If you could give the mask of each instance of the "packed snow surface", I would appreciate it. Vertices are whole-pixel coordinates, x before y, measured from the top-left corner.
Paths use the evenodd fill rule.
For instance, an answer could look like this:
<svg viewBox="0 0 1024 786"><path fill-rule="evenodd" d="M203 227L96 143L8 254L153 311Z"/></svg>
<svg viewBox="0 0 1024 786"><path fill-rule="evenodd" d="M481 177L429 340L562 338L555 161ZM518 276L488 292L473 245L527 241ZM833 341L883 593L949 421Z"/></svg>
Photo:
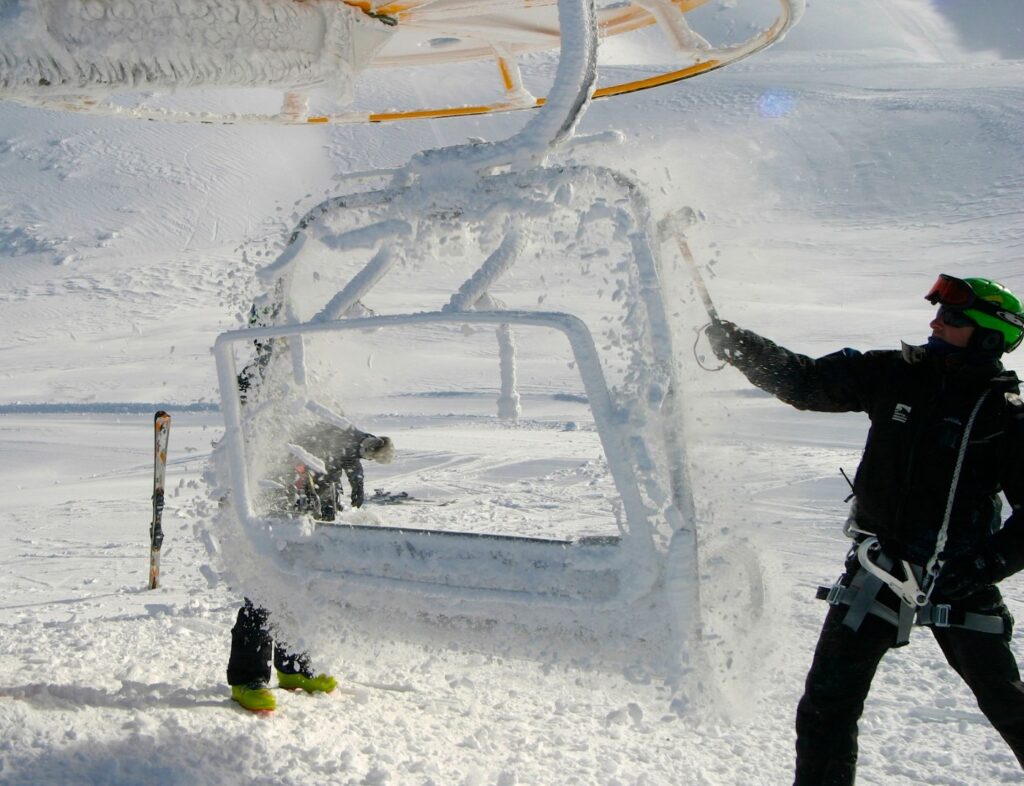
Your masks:
<svg viewBox="0 0 1024 786"><path fill-rule="evenodd" d="M836 578L846 546L841 530L847 490L838 468L855 469L867 427L864 416L799 413L753 390L734 370L702 371L690 347L704 315L685 268L671 266L663 283L677 333L687 442L698 520L707 656L684 681L669 684L628 673L590 671L524 632L515 653L462 646L457 627L425 642L384 619L375 635L347 635L313 653L318 667L339 676L338 692L314 697L277 691L279 710L256 718L230 702L224 677L230 633L241 598L208 548L217 507L204 480L223 427L211 347L218 333L241 326L249 302L264 288L255 271L276 259L295 221L314 205L348 188L336 175L403 164L424 149L509 136L529 118L506 116L382 127L274 129L143 124L0 106L0 247L4 390L0 406L0 779L1 784L638 784L778 785L791 779L794 709L824 610L813 589ZM643 183L657 214L690 206L701 220L688 234L721 315L813 356L845 346L867 349L923 340L932 312L922 296L938 272L988 276L1024 292L1020 256L1024 243L1024 16L1016 2L855 1L812 5L784 43L744 63L684 84L593 105L579 126L582 134L619 130L625 143L578 147L576 161L619 169ZM1020 769L924 630L909 645L884 660L862 718L860 783L890 786L1020 783ZM580 462L556 462L508 434L474 471L511 516L518 501L548 496L533 522L560 527L588 516L608 528L602 473L578 396L543 400ZM460 482L459 470L409 434L388 467L367 463L367 486L429 494ZM154 410L172 412L162 587L146 591ZM429 100L462 78L455 71L444 80L375 83L382 96ZM439 397L406 397L407 407L461 406L475 399L438 385ZM1014 577L1003 584L1012 611L1024 610L1024 583ZM617 52L619 76L644 62L643 47ZM721 24L743 26L734 2L708 8ZM440 342L437 361L459 371L459 353ZM437 255L440 269L463 253L454 241ZM548 77L555 64L539 58L529 68Z"/></svg>

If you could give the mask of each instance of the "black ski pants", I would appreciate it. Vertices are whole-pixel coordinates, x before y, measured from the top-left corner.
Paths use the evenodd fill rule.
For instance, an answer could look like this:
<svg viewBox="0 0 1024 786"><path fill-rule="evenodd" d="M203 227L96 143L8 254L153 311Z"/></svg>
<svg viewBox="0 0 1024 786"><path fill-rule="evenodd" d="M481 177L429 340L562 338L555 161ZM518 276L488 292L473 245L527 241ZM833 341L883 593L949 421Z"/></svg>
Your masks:
<svg viewBox="0 0 1024 786"><path fill-rule="evenodd" d="M797 711L796 772L794 786L849 786L854 783L858 750L858 722L878 664L889 649L895 646L896 627L874 615L868 615L857 632L841 624L847 610L847 606L832 606L826 617ZM932 628L932 632L949 663L973 691L980 709L1006 741L1024 768L1024 689L1015 659L1009 647L1009 637L954 628Z"/></svg>
<svg viewBox="0 0 1024 786"><path fill-rule="evenodd" d="M364 501L364 473L362 462L358 459L347 459L341 461L335 466L329 467L328 473L324 477L326 483L335 483L340 492L342 486L341 479L343 471L348 480L350 488L350 498L352 507L357 508L361 507Z"/></svg>
<svg viewBox="0 0 1024 786"><path fill-rule="evenodd" d="M282 673L301 673L312 676L308 654L292 654L280 643L275 644L269 625L269 613L266 609L255 606L247 597L239 611L232 632L231 648L227 670L228 685L250 684L256 682L269 683L271 674L270 663L272 654L275 668Z"/></svg>

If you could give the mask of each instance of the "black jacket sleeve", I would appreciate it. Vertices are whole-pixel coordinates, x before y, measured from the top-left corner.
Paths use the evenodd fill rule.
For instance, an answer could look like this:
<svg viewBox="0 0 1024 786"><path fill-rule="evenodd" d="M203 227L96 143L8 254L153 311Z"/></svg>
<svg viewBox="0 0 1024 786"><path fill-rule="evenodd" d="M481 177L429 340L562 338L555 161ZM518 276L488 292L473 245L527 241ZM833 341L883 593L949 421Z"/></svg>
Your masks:
<svg viewBox="0 0 1024 786"><path fill-rule="evenodd" d="M745 375L752 384L798 409L835 412L852 411L868 411L873 392L881 375L878 360L885 353L875 352L862 353L851 349L843 349L818 359L795 353L753 332L732 326L730 332L729 349L721 356Z"/></svg>
<svg viewBox="0 0 1024 786"><path fill-rule="evenodd" d="M1024 569L1024 404L1019 396L1007 393L1007 422L1005 448L1001 462L1001 486L1012 511L1000 530L989 539L988 548L997 556L1004 568L1002 578Z"/></svg>

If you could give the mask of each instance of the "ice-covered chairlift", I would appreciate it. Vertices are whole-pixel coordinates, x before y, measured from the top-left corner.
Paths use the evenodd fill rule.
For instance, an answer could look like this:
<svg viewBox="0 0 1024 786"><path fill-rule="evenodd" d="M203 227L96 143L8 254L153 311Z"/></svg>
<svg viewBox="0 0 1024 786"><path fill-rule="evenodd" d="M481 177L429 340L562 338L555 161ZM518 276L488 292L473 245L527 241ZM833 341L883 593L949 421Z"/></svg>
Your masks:
<svg viewBox="0 0 1024 786"><path fill-rule="evenodd" d="M508 140L425 152L398 170L375 174L385 185L327 200L303 216L279 258L261 272L272 294L257 313L257 327L221 335L215 348L226 423L226 459L234 511L221 535L231 550L236 577L247 592L273 601L279 623L308 639L311 627L339 628L369 619L367 631L399 616L426 624L461 621L462 632L483 631L489 647L507 647L516 638L494 637L499 628L529 628L528 644L542 631L579 643L586 655L638 657L661 668L677 668L700 631L696 521L687 476L672 335L663 300L657 226L640 187L614 170L573 164L545 165L549 152L568 140L595 87L597 22L587 0L559 0L560 22L583 33L576 45L563 50L552 98L520 133ZM323 525L259 512L253 496L246 439L257 440L282 404L325 415L307 376L309 345L327 336L380 334L389 330L431 330L454 325L497 327L496 362L503 366L502 398L515 398L504 371L512 346L501 335L540 327L563 336L571 348L620 505L617 533L602 537L525 537L515 532L451 532L441 528L350 524ZM304 313L293 302L301 262L327 254L317 287L325 287L324 271L345 268L335 296ZM481 255L467 268L414 259L467 232ZM236 376L254 340L260 347L260 393L242 410ZM371 258L355 262L359 249Z"/></svg>
<svg viewBox="0 0 1024 786"><path fill-rule="evenodd" d="M696 537L684 452L675 351L659 278L659 240L642 189L620 173L593 166L565 165L489 174L467 183L457 180L446 192L433 167L404 169L391 185L329 200L306 213L281 257L262 271L273 298L264 312L271 324L221 335L215 347L226 428L226 453L237 532L223 534L232 555L250 553L253 574L239 576L242 585L281 598L271 587L302 586L302 599L318 598L317 615L333 600L339 625L370 618L463 621L471 630L506 625L567 633L574 642L601 642L583 647L591 657L616 652L670 660L684 656L699 627ZM502 397L508 397L508 347L502 347L502 333L542 329L564 338L570 348L621 508L616 531L593 536L540 536L480 529L455 532L444 528L343 522L324 524L264 515L255 504L247 421L273 402L241 405L237 379L255 343L274 342L274 359L293 404L308 411L323 411L307 373L313 344L329 337L380 337L391 331L429 331L444 325L495 329L493 365L501 367ZM469 225L493 251L468 265L425 265L419 279L414 255L432 234L455 234ZM327 269L340 266L347 270L336 295L302 313L293 302L300 264L317 259L323 288ZM365 315L406 299L412 291L422 311L403 302L400 311ZM442 288L428 294L425 283L453 267ZM508 224L500 231L487 231L498 204ZM529 285L541 279L550 290L539 305ZM594 248L573 248L589 242L568 230L594 235ZM575 289L582 269L588 269L586 292ZM404 444L396 442L399 464ZM377 470L370 464L368 486Z"/></svg>
<svg viewBox="0 0 1024 786"><path fill-rule="evenodd" d="M232 551L250 549L257 574L241 580L244 586L293 583L303 587L304 597L337 598L340 615L401 613L419 619L461 619L475 626L508 623L599 638L613 649L625 640L646 642L660 653L682 651L683 642L695 636L699 620L695 530L683 448L674 355L659 279L659 244L642 190L619 173L598 167L567 165L493 174L440 193L435 182L425 192L414 182L335 198L315 207L301 221L283 254L262 272L274 295L269 325L226 333L216 343L234 509L241 526ZM319 410L306 369L310 344L320 338L457 325L495 328L494 365L509 362L501 346L501 329L542 328L564 337L569 344L621 507L618 531L597 536L536 536L478 531L350 523L321 524L270 517L258 510L247 451L247 421L263 404L240 406L237 376L254 342L274 342L274 359L290 397L308 409ZM446 301L426 310L364 316L387 297L423 289L407 257L439 221L445 228L471 226L489 237L493 252L452 277ZM608 257L581 250L594 289L613 278L608 292L578 290L572 280L545 300L543 309L523 307L529 297L503 308L494 298L517 298L517 269L532 265L531 281L555 278L567 264L568 251L544 240L534 257L523 250L544 213L561 227L554 235L568 238L567 228L584 226L614 251ZM324 269L347 262L348 278L328 302L301 315L290 302L296 267L326 251ZM605 304L619 317L590 314L589 322L570 310L586 306L588 297ZM499 202L509 227L495 234L487 232L488 216ZM614 390L606 375L610 361L617 365ZM598 348L593 337L596 328L612 350ZM370 260L352 262L359 247Z"/></svg>
<svg viewBox="0 0 1024 786"><path fill-rule="evenodd" d="M531 537L509 534L318 522L312 536L303 524L275 522L274 551L288 570L326 571L360 579L380 579L433 587L427 595L485 591L493 597L519 594L542 597L557 604L579 600L598 603L612 601L624 588L620 573L628 564L620 535L606 535L575 538ZM566 313L514 311L447 311L358 318L229 332L219 337L215 349L222 387L237 391L238 370L232 349L235 345L286 338L294 347L316 333L376 330L405 325L424 327L437 324L546 327L565 335L572 349L606 455L625 455L610 396L590 331L580 319ZM254 507L244 438L231 441L236 510L251 531L263 529L265 523ZM633 519L643 506L633 466L616 460L609 465L615 485L623 499L627 517ZM224 395L226 428L233 434L243 433L243 414L237 395ZM639 521L632 529L642 551L649 552L652 546Z"/></svg>

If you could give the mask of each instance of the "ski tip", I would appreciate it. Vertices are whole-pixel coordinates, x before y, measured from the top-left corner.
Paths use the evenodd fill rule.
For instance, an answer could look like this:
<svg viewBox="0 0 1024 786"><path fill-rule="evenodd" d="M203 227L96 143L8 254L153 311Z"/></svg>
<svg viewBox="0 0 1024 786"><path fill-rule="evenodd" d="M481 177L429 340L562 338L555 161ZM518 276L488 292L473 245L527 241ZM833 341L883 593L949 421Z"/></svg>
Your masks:
<svg viewBox="0 0 1024 786"><path fill-rule="evenodd" d="M160 410L155 413L154 420L168 419L170 417L169 413L163 410Z"/></svg>

